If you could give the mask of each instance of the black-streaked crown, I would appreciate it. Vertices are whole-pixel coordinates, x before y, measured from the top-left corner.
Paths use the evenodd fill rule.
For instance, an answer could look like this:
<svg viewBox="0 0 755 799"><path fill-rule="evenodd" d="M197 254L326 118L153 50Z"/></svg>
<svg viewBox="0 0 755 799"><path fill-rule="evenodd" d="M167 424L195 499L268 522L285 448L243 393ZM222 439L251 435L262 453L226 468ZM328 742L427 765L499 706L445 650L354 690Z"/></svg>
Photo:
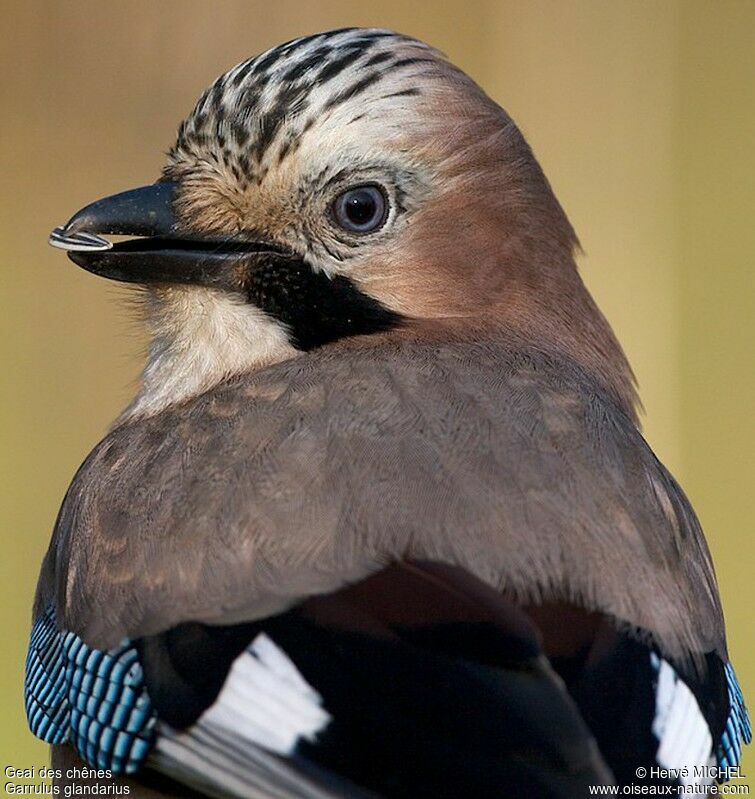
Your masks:
<svg viewBox="0 0 755 799"><path fill-rule="evenodd" d="M415 79L422 70L437 60L437 52L423 43L391 31L375 29L345 28L295 39L242 62L221 76L203 93L189 117L181 124L176 143L171 152L172 159L194 155L216 159L234 172L237 178L256 182L262 178L271 164L281 161L296 150L302 138L319 120L372 89L385 85L385 98L421 93Z"/></svg>

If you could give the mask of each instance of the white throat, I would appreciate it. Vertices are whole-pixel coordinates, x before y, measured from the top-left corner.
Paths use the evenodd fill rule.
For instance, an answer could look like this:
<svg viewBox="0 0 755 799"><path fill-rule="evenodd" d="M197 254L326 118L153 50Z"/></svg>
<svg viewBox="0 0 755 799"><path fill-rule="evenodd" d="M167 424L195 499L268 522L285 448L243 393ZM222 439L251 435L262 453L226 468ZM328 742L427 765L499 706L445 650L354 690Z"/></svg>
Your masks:
<svg viewBox="0 0 755 799"><path fill-rule="evenodd" d="M167 407L200 394L227 377L256 369L296 356L299 352L290 344L285 327L242 299L211 289L190 286L164 289L151 298L147 316L152 340L139 394L123 414L122 419L153 415Z"/></svg>

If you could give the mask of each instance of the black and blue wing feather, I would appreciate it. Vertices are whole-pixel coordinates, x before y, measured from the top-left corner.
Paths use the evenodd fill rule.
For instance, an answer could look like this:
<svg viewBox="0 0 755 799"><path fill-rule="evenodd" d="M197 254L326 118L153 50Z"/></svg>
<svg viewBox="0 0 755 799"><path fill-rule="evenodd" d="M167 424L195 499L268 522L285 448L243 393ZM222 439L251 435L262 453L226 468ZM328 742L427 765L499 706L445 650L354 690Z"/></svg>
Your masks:
<svg viewBox="0 0 755 799"><path fill-rule="evenodd" d="M273 753L322 785L329 773L338 785L358 785L384 796L455 796L473 780L477 788L463 795L484 797L542 780L542 796L578 796L589 780L605 779L591 759L589 726L619 784L629 779L636 759L653 762L660 743L652 735L662 658L639 642L623 637L608 658L570 683L571 699L550 676L537 640L517 609L500 605L494 617L466 618L468 584L448 603L443 624L424 619L428 607L443 605L438 597L427 593L415 618L402 619L409 596L419 595L411 573L406 585L390 576L379 598L369 582L329 597L315 599L282 615L254 623L221 628L192 623L106 651L92 649L73 633L58 630L54 610L48 606L33 626L26 668L26 708L31 732L51 744L70 744L90 766L120 774L135 774L153 753L160 734L188 735L217 703L233 664L263 637L269 637L315 692L330 720L312 737L301 737L290 751ZM735 767L752 734L742 695L731 665L710 654L705 680L678 667L673 674L686 681L711 734L712 752L721 768ZM356 790L341 787L326 795L355 796ZM390 593L395 607L385 602Z"/></svg>
<svg viewBox="0 0 755 799"><path fill-rule="evenodd" d="M144 683L144 677L135 646L129 642L109 651L92 649L73 633L57 630L54 609L48 607L34 625L27 659L25 694L27 716L32 733L51 744L71 743L87 763L98 769L108 769L117 775L137 772L149 752L156 722L156 717Z"/></svg>

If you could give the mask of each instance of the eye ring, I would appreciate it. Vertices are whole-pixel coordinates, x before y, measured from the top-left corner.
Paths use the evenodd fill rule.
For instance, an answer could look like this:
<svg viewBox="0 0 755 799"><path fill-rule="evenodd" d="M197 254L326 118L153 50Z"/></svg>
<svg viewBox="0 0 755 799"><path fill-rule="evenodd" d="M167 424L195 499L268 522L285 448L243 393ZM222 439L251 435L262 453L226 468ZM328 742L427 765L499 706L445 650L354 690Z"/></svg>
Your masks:
<svg viewBox="0 0 755 799"><path fill-rule="evenodd" d="M374 232L384 226L388 216L389 206L387 197L383 189L375 184L367 184L353 187L338 195L332 205L332 215L338 226L350 233L364 234Z"/></svg>

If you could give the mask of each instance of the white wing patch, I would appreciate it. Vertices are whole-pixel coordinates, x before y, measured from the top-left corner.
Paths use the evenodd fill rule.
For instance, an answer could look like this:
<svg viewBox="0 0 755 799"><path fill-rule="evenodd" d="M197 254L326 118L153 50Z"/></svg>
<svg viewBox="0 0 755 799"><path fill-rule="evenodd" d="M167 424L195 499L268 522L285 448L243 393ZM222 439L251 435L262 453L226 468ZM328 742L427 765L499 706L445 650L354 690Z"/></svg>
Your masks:
<svg viewBox="0 0 755 799"><path fill-rule="evenodd" d="M653 653L650 660L658 675L656 691L656 710L652 730L659 743L656 757L660 767L677 772L682 785L700 784L700 777L695 775L695 767L714 765L712 735L695 697L670 664Z"/></svg>
<svg viewBox="0 0 755 799"><path fill-rule="evenodd" d="M149 765L176 779L213 795L249 798L307 796L316 799L329 799L336 794L315 784L276 756L291 755L300 740L312 741L331 722L331 715L322 707L322 697L308 684L289 657L265 634L261 633L234 662L216 702L203 713L194 725L181 732L161 724Z"/></svg>
<svg viewBox="0 0 755 799"><path fill-rule="evenodd" d="M203 714L198 723L220 730L232 730L236 735L278 754L291 754L299 739L311 741L329 722L331 717L322 707L322 698L306 682L287 655L264 634L260 634L246 651L235 660L216 703Z"/></svg>

